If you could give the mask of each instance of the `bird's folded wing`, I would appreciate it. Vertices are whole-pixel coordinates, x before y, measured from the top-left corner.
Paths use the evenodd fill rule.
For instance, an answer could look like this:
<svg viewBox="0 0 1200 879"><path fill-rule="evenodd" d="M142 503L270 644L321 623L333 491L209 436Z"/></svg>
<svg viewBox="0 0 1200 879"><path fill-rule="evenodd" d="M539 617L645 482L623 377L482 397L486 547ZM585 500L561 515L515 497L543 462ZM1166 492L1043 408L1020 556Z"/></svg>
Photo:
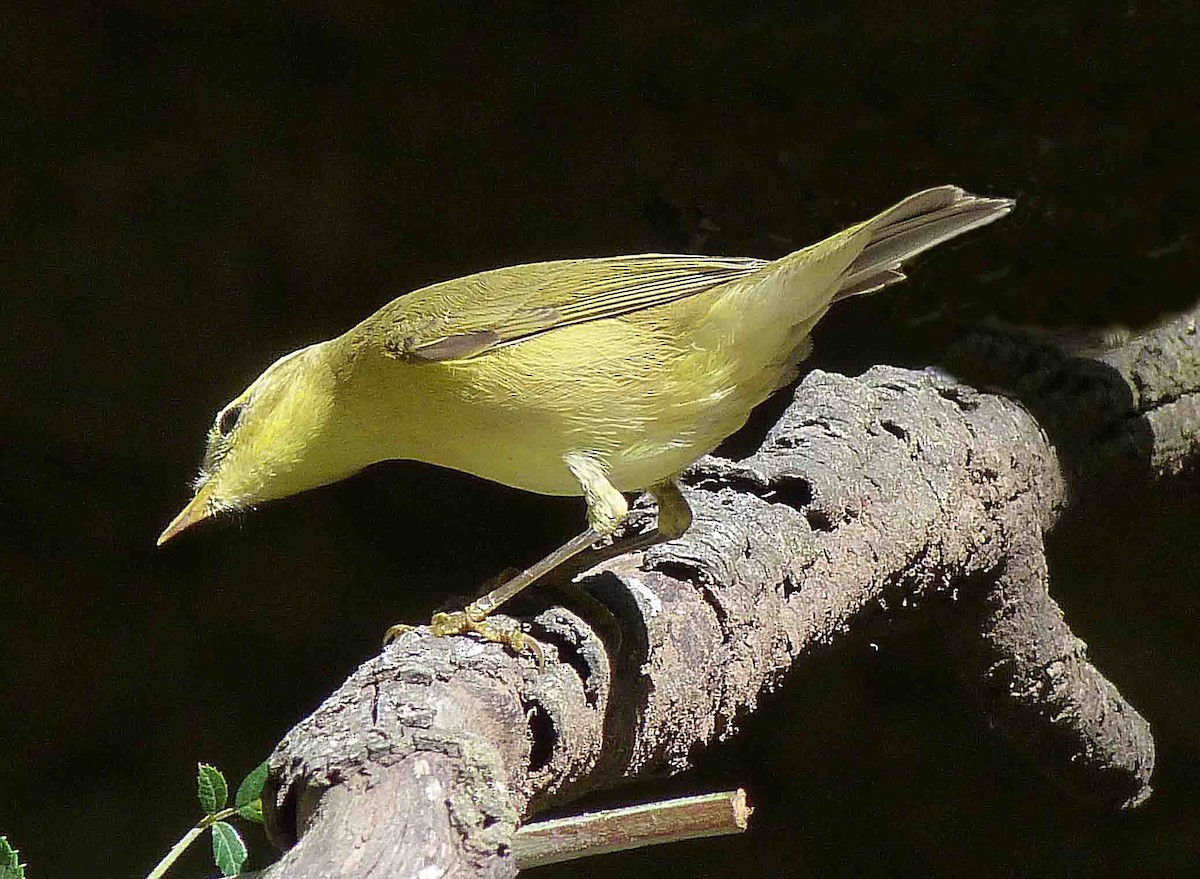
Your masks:
<svg viewBox="0 0 1200 879"><path fill-rule="evenodd" d="M650 254L530 264L486 272L418 290L393 302L377 314L387 351L411 359L430 361L462 360L564 326L615 317L679 300L747 276L767 264L760 259Z"/></svg>

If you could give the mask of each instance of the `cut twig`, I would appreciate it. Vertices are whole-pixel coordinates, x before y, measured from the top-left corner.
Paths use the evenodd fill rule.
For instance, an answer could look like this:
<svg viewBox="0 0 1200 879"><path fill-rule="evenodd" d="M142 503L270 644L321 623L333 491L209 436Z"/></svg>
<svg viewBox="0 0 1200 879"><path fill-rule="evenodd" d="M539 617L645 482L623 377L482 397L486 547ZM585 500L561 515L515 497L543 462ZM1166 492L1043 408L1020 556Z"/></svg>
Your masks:
<svg viewBox="0 0 1200 879"><path fill-rule="evenodd" d="M685 840L745 832L754 809L747 804L745 790L739 790L681 798L533 823L522 827L514 837L513 852L519 870L547 864Z"/></svg>

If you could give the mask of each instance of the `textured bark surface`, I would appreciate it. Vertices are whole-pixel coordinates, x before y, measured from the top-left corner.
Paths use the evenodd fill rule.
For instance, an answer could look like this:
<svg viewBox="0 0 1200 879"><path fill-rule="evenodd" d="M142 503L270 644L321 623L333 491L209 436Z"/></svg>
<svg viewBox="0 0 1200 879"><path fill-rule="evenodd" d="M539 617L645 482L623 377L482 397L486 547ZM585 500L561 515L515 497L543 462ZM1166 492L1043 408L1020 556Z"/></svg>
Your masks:
<svg viewBox="0 0 1200 879"><path fill-rule="evenodd" d="M1132 806L1147 797L1155 752L1148 724L1092 664L1050 597L1042 537L1068 501L1100 476L1173 473L1196 463L1200 351L1194 313L1093 359L1065 356L997 332L977 344L999 373L1016 362L1032 363L1034 379L1016 390L1031 408L1003 396L980 393L936 372L876 367L856 380L816 371L803 380L790 407L755 454L740 462L708 457L687 473L684 486L696 520L683 539L600 565L531 621L532 631L547 647L547 669L475 640L408 634L361 668L276 748L265 801L269 833L283 847L300 839L269 876L512 875L508 844L519 821L541 808L637 775L684 769L695 747L734 733L738 720L800 660L888 620L932 618L942 625L963 679L990 720L1070 792L1101 806ZM1032 412L1037 411L1064 451L1065 468Z"/></svg>
<svg viewBox="0 0 1200 879"><path fill-rule="evenodd" d="M1148 723L1133 711L1117 690L1086 658L1086 645L1071 633L1057 604L1049 597L1046 558L1038 541L1030 539L1023 550L1010 553L998 575L974 588L961 589L953 614L946 614L945 629L960 672L988 717L1049 776L1081 798L1117 808L1134 808L1152 794L1148 782L1154 765L1154 749Z"/></svg>
<svg viewBox="0 0 1200 879"><path fill-rule="evenodd" d="M1097 483L1118 484L1123 479L1176 474L1195 465L1200 438L1200 344L1197 340L1198 309L1194 309L1134 337L1123 331L1111 331L1106 338L1068 339L1001 327L976 328L964 336L950 356L970 369L971 374L1009 389L1030 408L1053 437L1081 491L1097 488Z"/></svg>

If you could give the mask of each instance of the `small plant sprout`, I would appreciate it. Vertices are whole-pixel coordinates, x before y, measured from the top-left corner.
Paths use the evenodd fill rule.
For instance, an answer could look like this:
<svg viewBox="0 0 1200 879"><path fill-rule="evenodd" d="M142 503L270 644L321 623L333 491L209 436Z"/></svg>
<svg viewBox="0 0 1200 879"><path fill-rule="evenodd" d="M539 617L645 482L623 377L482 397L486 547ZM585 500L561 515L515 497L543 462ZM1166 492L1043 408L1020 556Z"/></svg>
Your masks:
<svg viewBox="0 0 1200 879"><path fill-rule="evenodd" d="M247 848L239 832L227 819L238 817L259 824L263 821L262 814L261 793L269 770L265 760L249 773L240 784L230 806L228 785L224 776L215 766L203 763L198 764L197 787L198 798L203 817L183 835L148 875L145 879L160 879L191 844L207 830L211 830L213 855L216 866L224 877L233 877L239 874L247 858ZM0 847L0 879L10 879L10 874L2 872L3 851ZM23 879L23 873L14 873L11 879Z"/></svg>
<svg viewBox="0 0 1200 879"><path fill-rule="evenodd" d="M6 837L0 835L0 879L25 879L24 865L19 862L18 851L10 845Z"/></svg>

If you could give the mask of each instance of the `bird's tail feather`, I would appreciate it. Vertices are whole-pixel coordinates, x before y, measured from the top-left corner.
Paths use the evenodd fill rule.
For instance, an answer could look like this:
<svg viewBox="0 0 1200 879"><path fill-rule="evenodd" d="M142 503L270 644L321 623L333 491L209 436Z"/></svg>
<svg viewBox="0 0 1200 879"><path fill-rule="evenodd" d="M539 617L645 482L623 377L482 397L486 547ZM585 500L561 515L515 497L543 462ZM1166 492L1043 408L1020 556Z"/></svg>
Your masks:
<svg viewBox="0 0 1200 879"><path fill-rule="evenodd" d="M1014 203L1011 199L976 197L955 186L947 185L928 189L910 196L863 224L857 232L870 234L870 240L842 275L834 301L879 290L905 279L901 264L909 258L968 231L995 221L1010 212Z"/></svg>

